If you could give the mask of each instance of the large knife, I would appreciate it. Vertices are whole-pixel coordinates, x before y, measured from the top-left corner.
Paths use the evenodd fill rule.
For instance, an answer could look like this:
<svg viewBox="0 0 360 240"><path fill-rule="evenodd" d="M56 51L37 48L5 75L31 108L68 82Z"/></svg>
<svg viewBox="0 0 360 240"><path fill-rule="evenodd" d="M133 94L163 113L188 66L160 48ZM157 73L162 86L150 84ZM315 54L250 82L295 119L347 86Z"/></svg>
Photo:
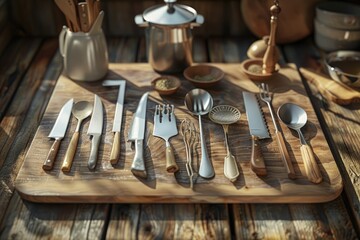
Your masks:
<svg viewBox="0 0 360 240"><path fill-rule="evenodd" d="M93 111L92 115L87 134L92 136L92 140L91 147L90 156L88 162L88 168L91 170L95 168L97 161L98 149L101 137L103 125L103 108L101 100L98 95L95 94L95 97Z"/></svg>
<svg viewBox="0 0 360 240"><path fill-rule="evenodd" d="M49 135L47 136L50 138L54 138L55 140L43 164L42 168L45 170L51 170L53 167L57 153L59 149L61 141L65 135L66 130L69 122L73 105L73 99L70 99L65 103L61 109L53 127Z"/></svg>
<svg viewBox="0 0 360 240"><path fill-rule="evenodd" d="M147 173L145 167L144 157L143 152L143 142L145 133L146 121L146 108L147 104L148 92L147 92L142 95L139 103L133 118L129 132L128 141L133 141L135 144L135 155L131 166L131 170L134 175L143 178L147 178Z"/></svg>
<svg viewBox="0 0 360 240"><path fill-rule="evenodd" d="M120 153L120 134L122 122L123 109L125 92L126 82L125 80L106 80L101 84L104 86L119 86L118 95L116 105L112 131L113 132L115 133L112 148L110 155L110 160L111 164L116 164L118 161Z"/></svg>
<svg viewBox="0 0 360 240"><path fill-rule="evenodd" d="M244 102L251 136L252 136L251 164L251 170L258 175L263 176L267 174L263 156L261 151L261 147L258 141L259 139L270 138L269 132L265 121L263 113L259 105L258 99L254 93L246 92L244 90L243 94Z"/></svg>

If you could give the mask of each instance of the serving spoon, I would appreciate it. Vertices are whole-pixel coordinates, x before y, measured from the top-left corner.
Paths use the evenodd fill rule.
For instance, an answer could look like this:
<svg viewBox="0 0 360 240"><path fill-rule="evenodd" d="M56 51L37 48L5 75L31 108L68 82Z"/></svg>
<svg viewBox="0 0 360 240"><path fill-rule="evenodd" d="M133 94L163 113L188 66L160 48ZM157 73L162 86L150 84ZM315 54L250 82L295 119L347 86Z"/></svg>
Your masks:
<svg viewBox="0 0 360 240"><path fill-rule="evenodd" d="M314 183L319 183L322 181L322 177L314 156L314 154L311 148L307 143L300 129L306 124L307 120L307 115L304 109L297 105L292 103L285 103L278 108L277 114L280 120L286 125L290 128L296 130L299 136L300 141L301 145L300 149L305 168L306 173L309 180Z"/></svg>
<svg viewBox="0 0 360 240"><path fill-rule="evenodd" d="M80 131L81 124L83 120L90 116L92 112L92 105L90 102L86 101L80 101L76 103L75 103L72 110L72 114L76 117L78 121L75 132L74 133L72 137L66 152L63 164L61 170L64 172L68 172L70 171L73 160L76 150L78 143Z"/></svg>
<svg viewBox="0 0 360 240"><path fill-rule="evenodd" d="M213 166L211 161L209 158L207 151L205 140L204 138L202 125L201 116L209 113L212 108L213 104L213 100L211 95L206 91L202 89L194 89L186 94L185 99L185 105L190 112L194 115L198 116L200 132L201 156L199 171L199 175L204 178L212 178L215 174Z"/></svg>

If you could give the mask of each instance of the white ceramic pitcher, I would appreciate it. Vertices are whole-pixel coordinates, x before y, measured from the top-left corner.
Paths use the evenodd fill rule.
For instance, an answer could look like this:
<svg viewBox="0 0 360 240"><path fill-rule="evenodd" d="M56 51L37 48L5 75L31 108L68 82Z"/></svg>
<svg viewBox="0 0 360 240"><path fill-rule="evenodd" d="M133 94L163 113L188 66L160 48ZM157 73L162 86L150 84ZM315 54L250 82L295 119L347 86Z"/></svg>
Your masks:
<svg viewBox="0 0 360 240"><path fill-rule="evenodd" d="M101 28L101 25L103 17L103 12L100 12L90 31L86 33L82 32L71 32L65 25L63 28L59 36L60 52L64 59L64 66L66 75L73 80L84 81L95 81L101 79L106 75L108 68L108 59L107 46L104 34Z"/></svg>

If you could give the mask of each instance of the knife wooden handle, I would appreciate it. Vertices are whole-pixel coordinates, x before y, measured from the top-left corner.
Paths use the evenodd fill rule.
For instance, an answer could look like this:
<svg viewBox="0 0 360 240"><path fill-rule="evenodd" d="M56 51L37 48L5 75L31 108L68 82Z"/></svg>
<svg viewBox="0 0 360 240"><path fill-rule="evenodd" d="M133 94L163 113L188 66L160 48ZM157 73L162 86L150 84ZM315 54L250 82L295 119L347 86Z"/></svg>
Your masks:
<svg viewBox="0 0 360 240"><path fill-rule="evenodd" d="M80 28L82 32L88 32L90 29L89 15L88 11L88 7L86 2L79 2L77 7L79 20L80 24Z"/></svg>
<svg viewBox="0 0 360 240"><path fill-rule="evenodd" d="M322 177L319 169L317 164L312 150L310 146L308 145L303 145L300 147L302 158L303 160L306 173L309 180L314 183L319 183L322 181Z"/></svg>
<svg viewBox="0 0 360 240"><path fill-rule="evenodd" d="M61 169L64 172L68 172L70 171L74 156L77 148L79 137L79 132L74 132L66 152L65 156Z"/></svg>
<svg viewBox="0 0 360 240"><path fill-rule="evenodd" d="M258 137L254 136L252 136L252 142L251 159L250 164L251 162L251 168L253 172L260 176L264 176L268 174L267 173L263 156L261 150L261 148L258 141Z"/></svg>
<svg viewBox="0 0 360 240"><path fill-rule="evenodd" d="M146 172L144 159L143 154L143 139L136 139L135 142L135 155L131 166L131 170L134 175L143 178L147 178L147 174Z"/></svg>
<svg viewBox="0 0 360 240"><path fill-rule="evenodd" d="M120 134L119 132L115 132L114 139L110 156L110 163L113 164L117 164L119 158L120 152Z"/></svg>
<svg viewBox="0 0 360 240"><path fill-rule="evenodd" d="M178 165L176 163L174 153L172 148L170 145L166 147L166 168L167 172L172 173L174 173L178 171L179 169Z"/></svg>
<svg viewBox="0 0 360 240"><path fill-rule="evenodd" d="M278 145L281 155L282 159L286 169L288 176L289 179L295 179L296 177L296 175L292 164L291 159L286 147L283 137L282 133L280 131L276 131L275 133Z"/></svg>
<svg viewBox="0 0 360 240"><path fill-rule="evenodd" d="M59 149L61 141L61 139L55 139L54 143L53 143L47 156L45 162L44 160L43 167L42 165L43 170L47 170L47 171L52 169L57 155L57 153Z"/></svg>
<svg viewBox="0 0 360 240"><path fill-rule="evenodd" d="M91 170L95 169L97 161L98 149L101 137L101 135L93 135L92 137L92 141L90 154L88 162L88 168Z"/></svg>

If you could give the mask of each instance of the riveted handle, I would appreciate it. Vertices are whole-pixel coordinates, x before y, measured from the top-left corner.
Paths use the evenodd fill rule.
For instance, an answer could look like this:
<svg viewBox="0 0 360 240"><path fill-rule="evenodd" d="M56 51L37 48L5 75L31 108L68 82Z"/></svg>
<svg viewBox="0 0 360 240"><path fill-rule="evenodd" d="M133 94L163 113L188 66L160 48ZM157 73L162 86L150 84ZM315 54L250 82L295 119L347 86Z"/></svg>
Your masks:
<svg viewBox="0 0 360 240"><path fill-rule="evenodd" d="M60 139L56 139L52 145L48 154L45 161L44 162L42 168L47 171L52 169L58 152L60 145L61 141Z"/></svg>
<svg viewBox="0 0 360 240"><path fill-rule="evenodd" d="M253 172L260 176L264 176L267 175L266 167L265 166L264 159L262 154L260 145L259 144L258 139L256 136L252 136L252 142L251 159L250 164L251 162L251 168Z"/></svg>

